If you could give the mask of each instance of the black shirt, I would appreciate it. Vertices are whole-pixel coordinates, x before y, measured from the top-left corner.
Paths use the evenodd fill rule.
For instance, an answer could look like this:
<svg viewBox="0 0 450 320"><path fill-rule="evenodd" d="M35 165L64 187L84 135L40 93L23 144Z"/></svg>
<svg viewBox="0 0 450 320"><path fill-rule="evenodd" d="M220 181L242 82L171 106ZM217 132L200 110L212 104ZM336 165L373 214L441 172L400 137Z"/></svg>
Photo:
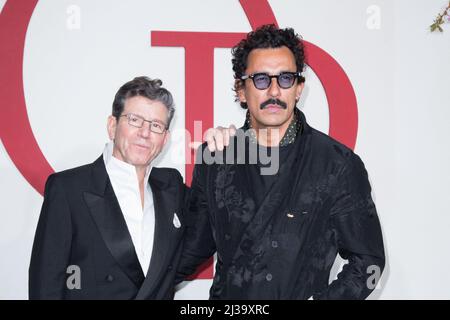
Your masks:
<svg viewBox="0 0 450 320"><path fill-rule="evenodd" d="M276 170L276 174L265 174L262 171L263 168L267 168L274 165L274 161L278 161L278 167L293 157L289 157L293 144L289 144L281 147L265 147L258 144L258 154L257 163L252 165L247 165L246 168L248 179L252 184L253 196L257 209L261 205L262 201L267 197L273 184L279 178L279 170ZM274 156L274 153L278 153L278 157ZM267 163L267 159L272 162Z"/></svg>

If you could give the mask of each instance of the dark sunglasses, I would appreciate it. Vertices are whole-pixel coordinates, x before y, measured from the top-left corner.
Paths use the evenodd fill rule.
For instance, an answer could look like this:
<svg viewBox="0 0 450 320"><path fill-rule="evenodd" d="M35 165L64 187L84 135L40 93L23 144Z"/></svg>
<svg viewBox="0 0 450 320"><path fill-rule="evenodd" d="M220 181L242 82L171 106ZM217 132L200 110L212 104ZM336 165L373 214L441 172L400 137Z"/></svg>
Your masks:
<svg viewBox="0 0 450 320"><path fill-rule="evenodd" d="M257 73L249 75L245 75L241 77L241 80L252 79L254 85L257 89L262 90L269 88L271 84L272 78L276 78L279 87L283 89L287 89L291 88L294 84L296 79L301 76L301 72L282 72L277 75L270 75L266 73Z"/></svg>

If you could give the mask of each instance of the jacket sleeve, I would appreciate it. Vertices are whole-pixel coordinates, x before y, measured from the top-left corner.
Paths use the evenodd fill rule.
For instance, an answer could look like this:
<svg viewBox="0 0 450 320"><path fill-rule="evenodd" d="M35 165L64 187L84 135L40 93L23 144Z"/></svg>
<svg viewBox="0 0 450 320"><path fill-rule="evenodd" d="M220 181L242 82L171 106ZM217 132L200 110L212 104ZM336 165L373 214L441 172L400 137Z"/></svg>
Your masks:
<svg viewBox="0 0 450 320"><path fill-rule="evenodd" d="M69 263L71 243L71 219L70 212L63 188L60 181L56 175L51 175L46 182L44 199L36 231L33 245L29 270L29 299L63 299L66 285L67 269Z"/></svg>
<svg viewBox="0 0 450 320"><path fill-rule="evenodd" d="M375 206L371 196L371 189L364 165L357 155L353 154L347 162L338 178L336 193L331 210L331 223L335 236L340 256L348 261L336 279L323 291L314 295L313 299L365 299L374 289L384 268L385 262L384 248L381 229Z"/></svg>
<svg viewBox="0 0 450 320"><path fill-rule="evenodd" d="M195 165L191 187L186 204L187 208L187 227L185 240L179 266L177 271L176 282L180 282L187 277L195 273L198 267L212 256L216 250L215 242L213 237L209 214L210 214L207 200L206 179L206 175L207 165L199 163Z"/></svg>

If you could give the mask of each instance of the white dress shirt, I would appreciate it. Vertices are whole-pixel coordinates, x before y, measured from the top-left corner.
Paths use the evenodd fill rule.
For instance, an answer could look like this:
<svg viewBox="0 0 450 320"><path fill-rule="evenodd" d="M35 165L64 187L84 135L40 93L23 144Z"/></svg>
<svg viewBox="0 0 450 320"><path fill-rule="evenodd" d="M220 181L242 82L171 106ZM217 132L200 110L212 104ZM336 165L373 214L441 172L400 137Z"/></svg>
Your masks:
<svg viewBox="0 0 450 320"><path fill-rule="evenodd" d="M150 185L148 180L151 170L150 165L147 169L144 181L144 205L142 206L138 179L135 167L114 157L112 154L114 144L111 140L106 146L103 153L103 158L109 178L118 201L128 229L138 258L145 276L148 270L152 253L154 237L155 217L153 197Z"/></svg>

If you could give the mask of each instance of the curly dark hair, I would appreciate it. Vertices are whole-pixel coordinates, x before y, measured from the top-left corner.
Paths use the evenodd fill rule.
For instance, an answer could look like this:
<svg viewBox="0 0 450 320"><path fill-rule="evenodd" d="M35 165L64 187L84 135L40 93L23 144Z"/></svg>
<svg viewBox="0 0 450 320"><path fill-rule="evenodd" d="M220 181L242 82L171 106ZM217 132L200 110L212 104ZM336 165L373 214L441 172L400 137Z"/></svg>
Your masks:
<svg viewBox="0 0 450 320"><path fill-rule="evenodd" d="M247 66L247 62L248 56L253 49L268 48L277 48L285 46L291 50L295 58L297 69L298 72L302 72L305 64L305 59L304 46L301 38L292 28L280 29L273 24L268 24L260 27L254 31L248 33L246 38L240 41L237 45L232 48L232 62L235 80L234 89L236 96L235 101L239 101L238 95L238 91L243 88L245 82L240 79L245 73ZM298 82L301 83L306 80L303 76L298 76ZM242 108L246 109L248 104L241 102L240 104Z"/></svg>

